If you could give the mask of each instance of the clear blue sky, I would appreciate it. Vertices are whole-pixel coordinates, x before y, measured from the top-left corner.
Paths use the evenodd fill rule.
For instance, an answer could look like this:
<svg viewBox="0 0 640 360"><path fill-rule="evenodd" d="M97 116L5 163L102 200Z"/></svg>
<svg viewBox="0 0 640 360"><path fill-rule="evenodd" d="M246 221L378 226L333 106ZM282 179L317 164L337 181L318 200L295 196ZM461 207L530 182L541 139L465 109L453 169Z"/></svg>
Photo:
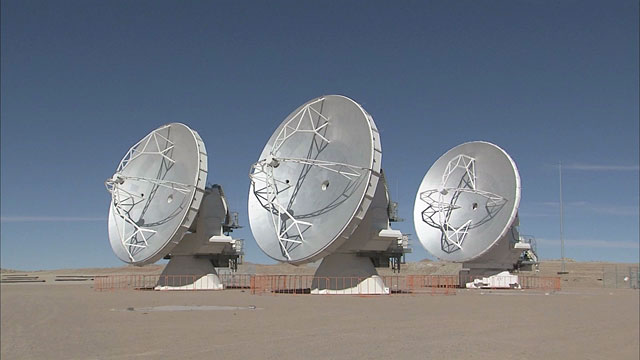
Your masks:
<svg viewBox="0 0 640 360"><path fill-rule="evenodd" d="M154 128L168 122L184 122L201 133L209 152L210 182L222 184L244 227L234 235L246 240L247 261L270 262L253 241L247 220L248 172L272 132L291 111L309 99L325 94L344 94L361 103L374 118L382 136L383 166L404 221L395 227L413 235L412 210L417 187L430 165L449 148L470 140L490 140L507 150L517 163L522 177L521 232L536 236L541 258L559 258L558 179L556 163L565 163L564 180L566 255L579 260L639 261L639 224L638 1L305 1L1 1L1 267L39 269L122 265L112 253L107 237L107 216L110 197L103 185L130 146ZM428 257L414 234L412 261Z"/></svg>

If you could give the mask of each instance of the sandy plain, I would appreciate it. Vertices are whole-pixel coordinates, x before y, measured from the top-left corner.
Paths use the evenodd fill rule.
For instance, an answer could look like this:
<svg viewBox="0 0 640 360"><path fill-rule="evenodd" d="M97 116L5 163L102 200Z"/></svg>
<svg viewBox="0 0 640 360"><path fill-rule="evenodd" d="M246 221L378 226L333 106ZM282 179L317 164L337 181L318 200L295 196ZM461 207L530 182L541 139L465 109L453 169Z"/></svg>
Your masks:
<svg viewBox="0 0 640 360"><path fill-rule="evenodd" d="M62 274L130 273L132 268L76 270L31 273L48 280L44 283L4 284L0 285L1 359L8 359L356 359L639 359L640 303L639 290L608 288L597 282L610 264L576 263L567 267L574 272L563 277L563 290L556 292L532 291L460 290L454 295L330 296L304 295L253 295L247 290L229 290L213 292L165 292L130 290L98 292L93 290L91 282L50 282L51 277ZM413 273L451 272L457 270L450 264L413 265ZM257 267L253 267L258 273L283 272L285 268ZM557 263L541 264L541 273L554 273ZM156 274L162 267L156 266L136 270ZM295 268L304 274L309 269Z"/></svg>

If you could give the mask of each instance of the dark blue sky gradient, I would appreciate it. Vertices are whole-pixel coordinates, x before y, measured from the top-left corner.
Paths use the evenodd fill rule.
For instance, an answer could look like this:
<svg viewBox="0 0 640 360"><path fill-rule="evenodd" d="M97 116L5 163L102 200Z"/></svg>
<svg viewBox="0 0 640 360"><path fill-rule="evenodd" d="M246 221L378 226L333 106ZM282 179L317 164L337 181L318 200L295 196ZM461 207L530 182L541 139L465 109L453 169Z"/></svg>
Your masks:
<svg viewBox="0 0 640 360"><path fill-rule="evenodd" d="M407 220L394 226L406 233L413 233L412 214L416 189L429 166L451 147L470 140L490 140L507 150L517 163L522 177L521 232L536 236L542 258L559 258L558 183L556 163L564 163L565 234L568 258L638 262L639 143L638 84L638 1L336 1L314 2L282 1L2 1L1 47L1 267L29 269L120 265L108 244L106 224L110 197L103 185L129 147L154 128L169 122L183 122L199 132L209 150L210 182L222 184L233 209L239 211L244 228L234 234L246 240L247 261L269 262L254 242L247 222L248 172L272 132L287 115L306 100L325 94L344 94L361 103L374 118L381 133L384 165L394 200L400 201L400 215ZM416 236L412 236L412 261L427 257Z"/></svg>

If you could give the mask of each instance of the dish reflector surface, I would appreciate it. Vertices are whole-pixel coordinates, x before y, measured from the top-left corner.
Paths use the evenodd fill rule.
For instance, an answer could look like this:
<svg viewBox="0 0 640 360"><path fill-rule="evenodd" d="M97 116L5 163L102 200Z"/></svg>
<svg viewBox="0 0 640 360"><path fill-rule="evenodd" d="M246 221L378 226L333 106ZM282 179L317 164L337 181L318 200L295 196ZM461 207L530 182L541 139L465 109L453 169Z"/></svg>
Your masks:
<svg viewBox="0 0 640 360"><path fill-rule="evenodd" d="M206 150L200 136L184 124L172 123L158 128L143 138L130 149L120 163L113 177L105 182L107 189L113 194L109 212L109 238L113 251L122 261L137 265L142 265L154 262L167 255L179 241L194 221L203 196L207 173L207 161Z"/></svg>
<svg viewBox="0 0 640 360"><path fill-rule="evenodd" d="M253 235L261 249L273 259L297 264L317 260L327 255L345 242L363 218L371 202L380 175L381 149L377 130L372 118L359 104L344 96L330 95L311 100L294 111L280 124L265 146L257 162L252 166L250 175L251 181L248 214Z"/></svg>
<svg viewBox="0 0 640 360"><path fill-rule="evenodd" d="M477 258L491 249L510 229L516 219L520 198L521 187L519 174L515 163L507 153L496 145L486 142L469 142L455 147L439 158L425 175L417 193L414 206L414 223L417 234L425 249L442 260L464 262Z"/></svg>

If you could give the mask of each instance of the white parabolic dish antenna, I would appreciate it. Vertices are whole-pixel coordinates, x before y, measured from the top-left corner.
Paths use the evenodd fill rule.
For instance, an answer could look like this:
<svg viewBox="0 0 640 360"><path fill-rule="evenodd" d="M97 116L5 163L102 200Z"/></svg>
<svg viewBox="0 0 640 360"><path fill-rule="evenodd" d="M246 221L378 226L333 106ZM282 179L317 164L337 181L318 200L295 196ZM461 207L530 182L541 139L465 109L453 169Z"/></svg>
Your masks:
<svg viewBox="0 0 640 360"><path fill-rule="evenodd" d="M198 134L182 124L169 124L152 131L130 149L120 163L113 177L105 183L112 196L109 214L109 237L113 251L122 261L136 265L143 265L157 261L169 253L174 246L178 243L194 221L204 194L207 171L207 158L204 144Z"/></svg>
<svg viewBox="0 0 640 360"><path fill-rule="evenodd" d="M506 152L494 144L476 141L462 144L448 151L433 164L424 177L417 193L414 208L414 225L418 236L425 249L440 259L448 261L462 262L471 267L511 270L524 249L519 246L518 221L518 210L521 194L520 177L515 163Z"/></svg>
<svg viewBox="0 0 640 360"><path fill-rule="evenodd" d="M389 228L389 198L381 168L381 147L379 135L373 119L359 104L344 96L330 95L314 99L301 106L289 115L274 132L250 172L249 219L253 235L261 249L273 259L298 265L322 259L333 254L347 254L339 262L370 262L373 253L394 258L407 251L402 245L403 234ZM330 273L334 276L371 276L371 269L363 270L358 274L342 272L333 264ZM324 275L328 270L324 260L318 271Z"/></svg>
<svg viewBox="0 0 640 360"><path fill-rule="evenodd" d="M157 128L131 147L120 163L115 173L105 184L112 197L109 212L109 239L115 255L126 263L140 266L151 263L168 256L172 259L164 270L166 275L202 275L211 273L212 265L195 259L195 255L210 255L235 257L240 256L241 244L221 233L230 231L234 227L228 223L229 215L224 195L220 186L206 187L207 173L207 153L203 142L198 133L183 124L173 123ZM188 256L189 261L179 256Z"/></svg>

